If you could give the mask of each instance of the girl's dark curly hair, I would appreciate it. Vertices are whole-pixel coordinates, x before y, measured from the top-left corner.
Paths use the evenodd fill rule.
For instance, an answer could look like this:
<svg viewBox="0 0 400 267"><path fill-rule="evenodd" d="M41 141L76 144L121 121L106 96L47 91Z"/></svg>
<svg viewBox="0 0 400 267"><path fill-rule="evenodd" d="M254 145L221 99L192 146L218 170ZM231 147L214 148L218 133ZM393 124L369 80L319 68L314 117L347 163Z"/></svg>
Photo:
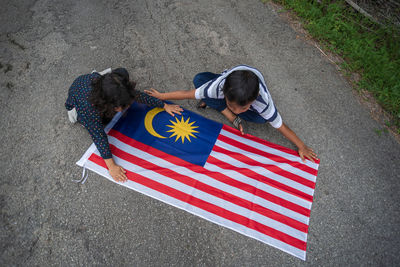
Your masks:
<svg viewBox="0 0 400 267"><path fill-rule="evenodd" d="M92 90L89 97L90 101L97 110L104 122L110 119L116 114L115 108L122 107L123 109L130 106L135 97L135 89L136 83L129 81L129 73L124 68L119 68L92 81Z"/></svg>

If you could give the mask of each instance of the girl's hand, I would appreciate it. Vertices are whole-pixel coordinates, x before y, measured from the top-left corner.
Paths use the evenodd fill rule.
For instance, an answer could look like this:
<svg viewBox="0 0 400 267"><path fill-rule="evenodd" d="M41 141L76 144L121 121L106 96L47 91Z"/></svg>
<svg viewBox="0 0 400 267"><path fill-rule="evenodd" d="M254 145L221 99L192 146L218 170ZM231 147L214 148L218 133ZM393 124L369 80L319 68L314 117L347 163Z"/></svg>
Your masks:
<svg viewBox="0 0 400 267"><path fill-rule="evenodd" d="M298 152L303 162L307 161L306 160L306 158L312 161L313 162L315 162L315 160L318 160L316 153L310 148L305 145L303 147L299 148Z"/></svg>
<svg viewBox="0 0 400 267"><path fill-rule="evenodd" d="M144 90L145 93L156 98L163 100L162 95L163 97L163 93L161 93L155 89L153 88L148 89L150 90Z"/></svg>
<svg viewBox="0 0 400 267"><path fill-rule="evenodd" d="M165 103L164 106L165 111L171 115L172 116L174 116L174 113L180 115L182 114L180 113L184 111L183 110L179 105L173 105Z"/></svg>
<svg viewBox="0 0 400 267"><path fill-rule="evenodd" d="M114 164L109 167L109 173L115 181L120 182L126 182L127 180L126 171L120 166L116 164Z"/></svg>

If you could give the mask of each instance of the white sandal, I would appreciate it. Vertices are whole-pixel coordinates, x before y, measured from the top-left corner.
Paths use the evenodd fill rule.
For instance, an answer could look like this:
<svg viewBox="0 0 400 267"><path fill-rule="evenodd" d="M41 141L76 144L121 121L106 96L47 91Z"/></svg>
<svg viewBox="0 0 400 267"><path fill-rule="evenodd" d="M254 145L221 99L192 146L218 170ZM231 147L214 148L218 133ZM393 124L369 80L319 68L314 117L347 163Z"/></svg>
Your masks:
<svg viewBox="0 0 400 267"><path fill-rule="evenodd" d="M77 121L77 113L76 108L72 108L74 109L67 111L68 117L70 122L72 123L76 123Z"/></svg>

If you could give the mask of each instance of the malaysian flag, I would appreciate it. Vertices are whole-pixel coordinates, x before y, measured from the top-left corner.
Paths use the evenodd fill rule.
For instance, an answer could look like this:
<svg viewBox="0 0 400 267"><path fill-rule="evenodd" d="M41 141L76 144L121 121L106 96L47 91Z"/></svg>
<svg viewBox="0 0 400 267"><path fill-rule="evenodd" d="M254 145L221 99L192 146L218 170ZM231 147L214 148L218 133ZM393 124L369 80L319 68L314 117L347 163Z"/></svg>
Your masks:
<svg viewBox="0 0 400 267"><path fill-rule="evenodd" d="M109 142L115 162L125 169L128 181L120 184L186 211L265 243L305 260L307 235L311 208L319 163L302 162L296 151L274 144L247 134L243 136L236 129L207 119L186 109L181 115L173 117L160 108L151 108L141 104L134 103L122 116L116 117L108 128ZM93 171L113 181L100 154L93 144L77 164Z"/></svg>

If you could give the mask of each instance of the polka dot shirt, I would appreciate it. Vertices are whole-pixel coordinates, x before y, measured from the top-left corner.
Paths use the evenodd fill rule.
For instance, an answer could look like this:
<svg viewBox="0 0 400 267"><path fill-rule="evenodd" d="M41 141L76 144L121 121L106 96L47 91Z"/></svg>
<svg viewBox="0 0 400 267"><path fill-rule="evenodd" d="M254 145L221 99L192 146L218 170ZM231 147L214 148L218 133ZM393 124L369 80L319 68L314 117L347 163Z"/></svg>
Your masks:
<svg viewBox="0 0 400 267"><path fill-rule="evenodd" d="M69 89L68 97L65 104L66 109L70 111L75 107L78 115L78 122L82 124L88 131L103 159L107 159L113 157L110 150L107 136L104 130L104 126L100 115L93 105L89 101L91 86L93 79L97 78L101 75L95 72L91 74L82 75L75 79L75 80ZM137 102L145 104L152 107L163 107L164 103L158 99L150 96L142 92L136 91L135 100Z"/></svg>

